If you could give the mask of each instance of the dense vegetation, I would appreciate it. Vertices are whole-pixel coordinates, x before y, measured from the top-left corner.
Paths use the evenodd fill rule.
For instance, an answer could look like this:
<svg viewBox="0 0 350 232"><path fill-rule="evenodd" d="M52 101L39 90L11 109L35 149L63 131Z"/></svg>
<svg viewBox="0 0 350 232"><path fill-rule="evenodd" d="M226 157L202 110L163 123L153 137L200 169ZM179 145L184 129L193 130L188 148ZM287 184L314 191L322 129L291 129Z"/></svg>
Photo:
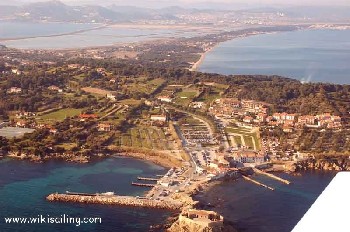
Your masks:
<svg viewBox="0 0 350 232"><path fill-rule="evenodd" d="M208 88L201 92L194 100L210 101L212 95L219 96L233 97L263 101L271 104L271 111L276 112L286 111L291 113L312 114L328 112L342 117L346 128L349 128L350 96L350 86L322 83L311 83L303 84L295 80L274 76L229 76L196 72L192 72L186 69L161 67L142 61L127 61L80 59L73 59L69 64L78 64L81 68L69 69L68 63L44 64L38 64L30 66L18 66L23 73L19 75L11 73L9 68L1 63L0 92L0 117L4 120L13 119L13 112L24 111L34 112L41 116L53 111L67 119L50 122L51 126L59 130L58 134L49 133L49 129L42 129L21 139L13 139L8 141L2 137L0 144L4 150L29 150L38 155L66 151L76 151L89 153L102 150L123 133L128 133L129 129L133 127L135 121L140 121L141 113L153 109L145 109L144 105L140 103L142 99L154 100L156 94L161 92L168 84L196 85L202 82L214 82L227 86L221 92L214 89ZM96 126L97 122L79 122L75 115L80 112L100 114L114 109L113 102L102 95L84 91L84 87L93 87L117 93L117 101L129 100L135 102L127 112L107 118L116 127L115 131L102 134L97 131ZM295 144L298 149L305 150L309 147L316 151L323 151L328 148L335 152L348 149L348 140L340 133L322 133L311 130L301 132ZM205 113L191 109L186 105L179 103L175 107L206 117ZM61 95L47 88L53 85L65 90ZM22 89L21 93L7 93L11 87L17 87ZM181 95L181 89L174 92ZM340 145L335 147L334 142Z"/></svg>

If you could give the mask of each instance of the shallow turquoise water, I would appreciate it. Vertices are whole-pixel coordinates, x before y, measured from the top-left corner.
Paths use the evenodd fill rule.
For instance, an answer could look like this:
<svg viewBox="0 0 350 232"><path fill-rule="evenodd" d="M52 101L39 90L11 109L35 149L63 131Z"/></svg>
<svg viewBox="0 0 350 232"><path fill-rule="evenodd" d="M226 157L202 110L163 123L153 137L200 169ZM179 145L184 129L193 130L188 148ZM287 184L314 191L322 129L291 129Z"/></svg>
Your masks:
<svg viewBox="0 0 350 232"><path fill-rule="evenodd" d="M50 203L45 200L46 195L55 192L63 192L68 191L93 193L100 192L113 191L121 195L141 195L148 189L131 186L131 182L136 180L136 177L140 175L147 176L153 176L157 174L164 174L166 170L158 166L137 160L122 158L111 158L92 164L69 164L61 162L51 162L40 164L31 163L24 161L0 160L0 232L15 231L82 231L147 231L150 225L163 222L169 214L169 212L161 210L138 209L134 208L114 206ZM42 215L59 216L64 214L68 215L71 217L102 217L102 224L85 224L77 227L73 224L50 224L30 225L4 224L4 217L37 217L37 215Z"/></svg>

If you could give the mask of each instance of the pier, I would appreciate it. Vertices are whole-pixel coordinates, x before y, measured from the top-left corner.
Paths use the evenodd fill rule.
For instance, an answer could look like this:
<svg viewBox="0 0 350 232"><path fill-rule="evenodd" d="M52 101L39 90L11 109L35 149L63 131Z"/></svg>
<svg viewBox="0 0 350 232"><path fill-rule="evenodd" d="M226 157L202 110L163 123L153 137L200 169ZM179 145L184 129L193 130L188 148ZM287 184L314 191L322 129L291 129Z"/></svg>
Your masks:
<svg viewBox="0 0 350 232"><path fill-rule="evenodd" d="M142 183L132 182L131 185L135 186L148 187L152 187L152 188L156 185L154 184L150 184Z"/></svg>
<svg viewBox="0 0 350 232"><path fill-rule="evenodd" d="M154 181L159 181L160 179L155 178L141 177L137 177L138 180Z"/></svg>
<svg viewBox="0 0 350 232"><path fill-rule="evenodd" d="M253 183L266 188L270 190L274 191L275 189L259 182L250 178L246 176L242 175L242 176L244 179L249 181Z"/></svg>
<svg viewBox="0 0 350 232"><path fill-rule="evenodd" d="M182 204L178 202L173 201L159 200L155 200L147 198L134 197L128 196L109 195L97 194L81 194L77 195L73 193L65 194L53 193L46 197L47 200L51 202L70 202L75 203L94 204L115 205L137 207L160 209L177 210L181 208Z"/></svg>
<svg viewBox="0 0 350 232"><path fill-rule="evenodd" d="M289 181L274 175L273 174L262 171L256 168L253 168L254 172L256 172L256 173L264 175L276 180L288 185L292 182Z"/></svg>

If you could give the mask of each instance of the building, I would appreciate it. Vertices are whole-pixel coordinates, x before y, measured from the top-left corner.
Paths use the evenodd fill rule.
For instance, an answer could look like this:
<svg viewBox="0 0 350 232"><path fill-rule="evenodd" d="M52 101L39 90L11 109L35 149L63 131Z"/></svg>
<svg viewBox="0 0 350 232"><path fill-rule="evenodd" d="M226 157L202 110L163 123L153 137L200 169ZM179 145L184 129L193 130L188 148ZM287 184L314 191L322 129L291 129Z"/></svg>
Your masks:
<svg viewBox="0 0 350 232"><path fill-rule="evenodd" d="M17 113L16 114L16 118L20 119L21 118L28 118L36 116L36 114L32 112L19 112Z"/></svg>
<svg viewBox="0 0 350 232"><path fill-rule="evenodd" d="M266 122L267 116L268 115L264 113L260 113L256 116L256 120L261 123L262 123Z"/></svg>
<svg viewBox="0 0 350 232"><path fill-rule="evenodd" d="M315 125L316 121L316 117L311 115L302 115L304 116L299 116L298 119L298 123L300 126L309 125Z"/></svg>
<svg viewBox="0 0 350 232"><path fill-rule="evenodd" d="M243 120L244 123L252 123L253 122L253 118L249 116L245 116Z"/></svg>
<svg viewBox="0 0 350 232"><path fill-rule="evenodd" d="M167 116L165 115L151 115L151 121L157 121L166 122L167 120Z"/></svg>
<svg viewBox="0 0 350 232"><path fill-rule="evenodd" d="M263 102L260 102L252 100L242 100L241 103L242 107L246 112L257 113L261 113L266 112L267 108L265 107L267 104Z"/></svg>
<svg viewBox="0 0 350 232"><path fill-rule="evenodd" d="M21 71L17 69L13 69L10 71L14 74L18 75L22 74L22 71Z"/></svg>
<svg viewBox="0 0 350 232"><path fill-rule="evenodd" d="M49 131L51 134L55 134L59 132L58 131L56 128L50 128Z"/></svg>
<svg viewBox="0 0 350 232"><path fill-rule="evenodd" d="M215 103L221 105L234 107L232 108L239 108L241 107L241 103L238 99L234 98L223 98L215 100Z"/></svg>
<svg viewBox="0 0 350 232"><path fill-rule="evenodd" d="M106 96L106 98L112 100L113 101L117 101L118 95L117 93L108 93Z"/></svg>
<svg viewBox="0 0 350 232"><path fill-rule="evenodd" d="M282 124L286 121L292 121L294 122L296 118L296 114L289 114L284 112L282 113L274 113L272 116L273 120L275 120L281 124Z"/></svg>
<svg viewBox="0 0 350 232"><path fill-rule="evenodd" d="M215 227L219 228L223 226L224 219L221 215L216 212L212 211L201 210L191 209L184 209L181 213L179 217L179 221L180 227L182 224L189 225L194 224L199 226L206 227ZM213 230L211 231L215 231L217 230Z"/></svg>
<svg viewBox="0 0 350 232"><path fill-rule="evenodd" d="M26 127L27 123L26 121L22 120L16 122L16 127L22 127L22 128Z"/></svg>
<svg viewBox="0 0 350 232"><path fill-rule="evenodd" d="M332 115L330 113L326 113L324 114L316 115L316 118L318 122L318 126L321 127L326 127L330 129L336 129L341 127L341 117Z"/></svg>
<svg viewBox="0 0 350 232"><path fill-rule="evenodd" d="M8 92L6 93L21 93L22 91L22 89L17 87L12 87L6 91Z"/></svg>
<svg viewBox="0 0 350 232"><path fill-rule="evenodd" d="M173 99L169 96L159 96L156 98L162 102L166 102L171 103Z"/></svg>
<svg viewBox="0 0 350 232"><path fill-rule="evenodd" d="M233 155L234 160L241 163L263 163L265 160L265 156L259 153L251 151L237 151L239 152L235 152Z"/></svg>
<svg viewBox="0 0 350 232"><path fill-rule="evenodd" d="M68 67L70 69L76 69L80 68L81 65L79 64L69 64Z"/></svg>
<svg viewBox="0 0 350 232"><path fill-rule="evenodd" d="M191 107L195 109L200 109L204 107L205 105L205 103L203 102L193 102L190 104L190 108Z"/></svg>
<svg viewBox="0 0 350 232"><path fill-rule="evenodd" d="M113 125L112 125L108 123L99 123L97 127L98 129L98 131L103 132L109 132L113 129Z"/></svg>
<svg viewBox="0 0 350 232"><path fill-rule="evenodd" d="M117 79L115 78L113 78L108 81L111 83L115 83L113 84L117 83Z"/></svg>

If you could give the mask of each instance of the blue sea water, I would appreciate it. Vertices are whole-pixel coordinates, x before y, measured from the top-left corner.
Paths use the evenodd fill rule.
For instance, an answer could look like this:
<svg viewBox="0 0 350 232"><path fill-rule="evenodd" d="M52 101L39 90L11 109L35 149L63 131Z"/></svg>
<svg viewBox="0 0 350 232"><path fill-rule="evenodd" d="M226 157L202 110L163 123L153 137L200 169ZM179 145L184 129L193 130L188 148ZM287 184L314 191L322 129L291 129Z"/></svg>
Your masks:
<svg viewBox="0 0 350 232"><path fill-rule="evenodd" d="M250 74L279 75L296 79L307 82L326 82L344 84L350 84L350 30L337 30L324 29L320 30L304 30L271 34L259 35L236 39L220 44L210 52L206 56L198 71L225 74Z"/></svg>
<svg viewBox="0 0 350 232"><path fill-rule="evenodd" d="M209 193L202 196L202 200L215 206L210 210L215 210L219 212L227 219L234 223L235 227L241 232L290 232L307 211L330 182L336 173L334 172L309 172L302 172L302 176L293 176L286 174L276 174L292 182L289 186L271 179L265 176L258 175L252 178L275 188L275 192L240 179L236 181L231 181L214 187ZM214 199L207 195L215 195Z"/></svg>
<svg viewBox="0 0 350 232"><path fill-rule="evenodd" d="M122 232L126 231L147 231L151 225L162 223L168 217L170 212L162 210L155 210L125 207L101 205L90 205L52 202L48 202L44 199L49 193L70 191L91 193L113 191L120 195L142 195L147 189L140 187L131 186L131 182L136 180L136 176L153 176L157 174L164 174L167 170L155 165L137 160L125 158L110 158L105 160L89 164L69 164L62 162L53 161L46 163L31 163L26 161L0 160L0 231L5 232L9 231L32 232L61 231L59 232L78 231L118 231ZM79 226L75 224L33 224L29 225L17 224L6 224L3 217L36 217L39 215L54 217L59 217L64 214L71 217L101 217L103 223L99 224L83 224Z"/></svg>
<svg viewBox="0 0 350 232"><path fill-rule="evenodd" d="M38 232L103 231L129 232L148 231L150 226L164 222L171 212L167 211L103 205L93 205L55 202L48 202L44 199L49 193L70 191L94 193L101 192L113 191L121 195L141 195L148 189L136 187L129 185L138 175L153 176L157 174L164 174L167 170L155 165L137 160L125 158L109 158L98 162L89 164L69 164L62 162L52 161L45 163L33 163L22 161L4 159L0 160L0 231ZM215 187L201 198L204 202L208 201L226 218L233 222L243 232L286 232L292 229L323 190L328 184L336 173L312 172L306 172L301 176L292 176L280 173L283 177L292 181L292 185L285 185L265 177L258 176L254 178L275 188L274 192L242 180L227 182ZM58 217L64 214L73 217L102 217L102 224L83 224L78 227L74 224L38 224L34 225L8 224L4 223L4 217L36 217L40 215ZM208 194L216 197L207 198Z"/></svg>

